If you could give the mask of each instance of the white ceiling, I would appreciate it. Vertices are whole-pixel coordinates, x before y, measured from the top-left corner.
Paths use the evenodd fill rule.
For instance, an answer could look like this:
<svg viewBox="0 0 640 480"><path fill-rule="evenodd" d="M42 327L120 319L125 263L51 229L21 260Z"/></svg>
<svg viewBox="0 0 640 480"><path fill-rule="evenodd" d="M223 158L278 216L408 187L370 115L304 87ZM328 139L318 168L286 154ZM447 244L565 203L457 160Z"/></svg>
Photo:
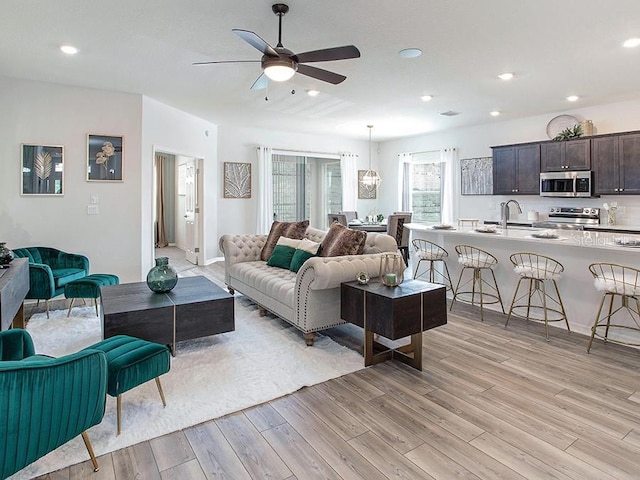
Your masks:
<svg viewBox="0 0 640 480"><path fill-rule="evenodd" d="M193 67L192 62L237 59L259 59L261 54L231 32L234 27L253 31L273 45L277 44L277 18L271 11L272 0L2 0L2 27L0 31L0 75L142 94L216 123L256 126L282 130L368 138L367 124L374 124L373 139L378 140L554 112L564 112L579 107L639 98L640 94L640 48L623 49L620 42L630 37L640 37L640 0L347 0L289 0L290 11L283 19L283 45L295 52L352 44L361 50L361 58L313 65L347 75L347 81L335 86L297 74L291 82L270 85L266 102L265 91L250 91L250 87L261 72L259 64L230 64ZM407 47L419 47L425 54L415 59L400 59L396 52ZM79 47L80 53L70 58L58 50L63 43ZM497 79L498 73L511 70L517 75L510 83ZM564 98L572 93L582 97L578 103L569 103ZM314 87L322 93L313 99L304 92ZM439 113L450 110L461 112L460 116L446 117ZM419 95L433 94L432 102L420 102ZM489 117L491 109L503 112L500 117Z"/></svg>

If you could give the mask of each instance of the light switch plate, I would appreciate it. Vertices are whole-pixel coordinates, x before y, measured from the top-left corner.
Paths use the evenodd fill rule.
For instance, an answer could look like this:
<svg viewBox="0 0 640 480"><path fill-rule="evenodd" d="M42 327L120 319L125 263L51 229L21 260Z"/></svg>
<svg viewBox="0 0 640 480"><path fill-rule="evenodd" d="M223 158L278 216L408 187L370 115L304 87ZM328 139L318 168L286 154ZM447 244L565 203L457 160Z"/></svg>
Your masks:
<svg viewBox="0 0 640 480"><path fill-rule="evenodd" d="M87 206L87 214L90 215L95 215L99 214L99 210L98 205L92 204L88 205Z"/></svg>

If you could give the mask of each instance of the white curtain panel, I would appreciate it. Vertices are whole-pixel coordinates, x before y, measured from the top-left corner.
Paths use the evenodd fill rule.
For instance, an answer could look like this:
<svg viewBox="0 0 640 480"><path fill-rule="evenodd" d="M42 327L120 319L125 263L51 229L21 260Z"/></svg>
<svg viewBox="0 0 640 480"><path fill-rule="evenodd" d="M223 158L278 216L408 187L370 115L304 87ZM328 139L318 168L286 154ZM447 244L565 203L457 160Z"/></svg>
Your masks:
<svg viewBox="0 0 640 480"><path fill-rule="evenodd" d="M340 156L340 163L342 183L342 211L357 211L358 174L357 169L357 155L349 153L342 153Z"/></svg>
<svg viewBox="0 0 640 480"><path fill-rule="evenodd" d="M398 155L398 196L397 205L395 210L400 211L412 211L411 204L411 164L413 160L413 153L402 153Z"/></svg>
<svg viewBox="0 0 640 480"><path fill-rule="evenodd" d="M454 185L455 169L458 163L457 152L457 148L446 148L441 151L441 160L444 164L444 175L442 197L441 216L441 220L443 223L452 224L455 216L454 213L456 209Z"/></svg>
<svg viewBox="0 0 640 480"><path fill-rule="evenodd" d="M258 166L258 203L256 229L256 234L268 234L272 225L274 212L273 205L273 170L272 151L271 147L261 146L257 146Z"/></svg>

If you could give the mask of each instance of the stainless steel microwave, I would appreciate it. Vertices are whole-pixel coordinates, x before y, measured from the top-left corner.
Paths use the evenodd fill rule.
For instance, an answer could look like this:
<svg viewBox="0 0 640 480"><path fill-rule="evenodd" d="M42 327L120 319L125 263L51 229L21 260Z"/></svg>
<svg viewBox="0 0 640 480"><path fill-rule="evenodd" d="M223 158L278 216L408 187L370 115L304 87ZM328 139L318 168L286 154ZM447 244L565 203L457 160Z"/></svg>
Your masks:
<svg viewBox="0 0 640 480"><path fill-rule="evenodd" d="M566 171L564 172L546 172L540 173L540 196L561 197L592 197L593 176L591 171Z"/></svg>

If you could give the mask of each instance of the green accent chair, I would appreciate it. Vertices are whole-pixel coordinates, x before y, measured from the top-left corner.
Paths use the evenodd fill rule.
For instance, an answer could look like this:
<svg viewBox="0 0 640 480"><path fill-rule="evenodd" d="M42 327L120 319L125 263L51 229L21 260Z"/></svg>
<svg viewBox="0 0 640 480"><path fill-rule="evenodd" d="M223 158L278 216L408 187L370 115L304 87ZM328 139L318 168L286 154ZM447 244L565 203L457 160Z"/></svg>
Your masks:
<svg viewBox="0 0 640 480"><path fill-rule="evenodd" d="M105 410L107 379L107 359L102 351L88 349L59 358L53 358L35 354L32 340L28 332L21 329L11 329L0 333L0 424L0 478L6 478L79 435L83 438L96 472L99 467L86 430L102 421Z"/></svg>
<svg viewBox="0 0 640 480"><path fill-rule="evenodd" d="M26 299L46 300L46 308L47 318L49 318L49 300L63 293L66 284L89 275L89 261L87 257L79 254L67 253L54 248L46 247L25 247L12 250L17 258L28 258L29 262L30 288Z"/></svg>

